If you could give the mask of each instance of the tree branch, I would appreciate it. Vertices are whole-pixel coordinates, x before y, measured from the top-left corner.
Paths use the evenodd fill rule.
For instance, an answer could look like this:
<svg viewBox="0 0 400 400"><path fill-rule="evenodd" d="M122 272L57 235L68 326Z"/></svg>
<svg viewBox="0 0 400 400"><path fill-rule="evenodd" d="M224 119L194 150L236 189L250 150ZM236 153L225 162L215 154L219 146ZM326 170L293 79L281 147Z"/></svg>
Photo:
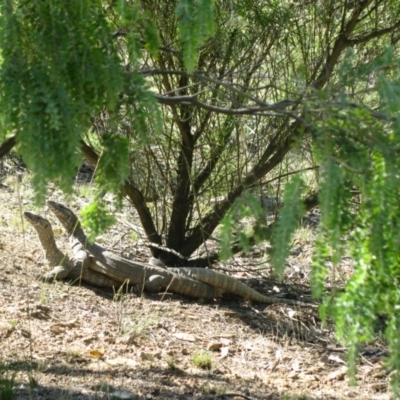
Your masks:
<svg viewBox="0 0 400 400"><path fill-rule="evenodd" d="M16 137L14 134L7 139L0 145L0 159L4 156L9 153L16 144Z"/></svg>
<svg viewBox="0 0 400 400"><path fill-rule="evenodd" d="M230 209L237 197L239 197L246 188L252 185L278 165L283 159L292 146L299 134L303 133L304 124L299 121L295 121L292 125L289 133L285 140L281 141L280 144L275 144L276 148L273 155L265 162L261 164L257 164L243 180L242 183L235 187L222 201L215 205L213 210L202 219L193 230L191 235L185 241L180 248L180 253L185 256L188 257L197 249L199 245L209 238L228 210Z"/></svg>
<svg viewBox="0 0 400 400"><path fill-rule="evenodd" d="M202 257L191 259L185 262L185 265L190 266L205 267L210 265L219 260L219 252L214 252L209 254L204 257ZM319 192L314 192L302 201L305 208L306 212L319 205L319 201L318 198ZM274 230L279 220L278 219L267 226L264 232L263 240L267 241L271 240ZM239 245L239 241L232 244L231 249L232 254L237 254L244 249ZM254 246L257 242L254 236L248 238L250 246Z"/></svg>
<svg viewBox="0 0 400 400"><path fill-rule="evenodd" d="M331 76L340 56L345 48L350 46L348 39L350 35L354 30L358 22L358 19L362 11L366 8L371 4L372 0L365 0L359 2L357 7L355 7L353 13L350 18L346 25L342 28L340 33L336 39L332 50L328 56L325 64L324 64L320 74L312 86L317 89L322 89L326 83L327 83Z"/></svg>
<svg viewBox="0 0 400 400"><path fill-rule="evenodd" d="M272 111L279 112L285 112L286 108L298 104L294 101L287 99L271 104L265 104L264 106L256 107L232 108L225 108L219 107L202 102L197 99L198 94L193 95L168 97L170 96L154 95L160 104L173 105L183 104L196 106L209 111L216 113L230 115L259 115L274 116L277 114L271 114Z"/></svg>
<svg viewBox="0 0 400 400"><path fill-rule="evenodd" d="M390 27L372 32L369 34L362 37L347 40L347 45L351 46L367 42L368 41L382 36L388 33L390 33L396 29L400 27L400 21L398 21L398 22Z"/></svg>
<svg viewBox="0 0 400 400"><path fill-rule="evenodd" d="M142 225L145 231L148 240L153 243L161 244L161 237L157 232L152 218L149 210L145 202L144 197L138 188L135 187L130 181L126 181L122 190L126 196L130 199L137 211ZM81 151L88 161L94 165L97 165L99 158L98 154L94 150L94 149L87 144L81 139ZM155 256L157 255L153 254Z"/></svg>

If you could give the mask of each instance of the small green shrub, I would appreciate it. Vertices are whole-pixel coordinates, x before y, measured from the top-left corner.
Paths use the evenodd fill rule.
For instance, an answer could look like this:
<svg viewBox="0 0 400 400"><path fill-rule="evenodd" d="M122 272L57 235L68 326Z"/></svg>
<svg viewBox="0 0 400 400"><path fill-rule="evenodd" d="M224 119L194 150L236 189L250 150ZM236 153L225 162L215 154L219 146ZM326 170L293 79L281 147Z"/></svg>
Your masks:
<svg viewBox="0 0 400 400"><path fill-rule="evenodd" d="M192 359L194 365L200 368L205 369L211 370L213 362L212 355L210 352L206 351L196 353L193 357L193 361Z"/></svg>
<svg viewBox="0 0 400 400"><path fill-rule="evenodd" d="M16 372L14 371L10 371L7 365L4 365L0 364L0 399L3 400L11 400L15 399L15 394L16 394L14 389Z"/></svg>

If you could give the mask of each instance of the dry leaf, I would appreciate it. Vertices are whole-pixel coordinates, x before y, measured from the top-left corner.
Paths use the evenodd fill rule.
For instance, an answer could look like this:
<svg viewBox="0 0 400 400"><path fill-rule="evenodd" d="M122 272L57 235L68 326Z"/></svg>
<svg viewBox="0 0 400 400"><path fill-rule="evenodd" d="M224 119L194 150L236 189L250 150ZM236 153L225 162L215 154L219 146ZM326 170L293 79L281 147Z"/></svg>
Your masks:
<svg viewBox="0 0 400 400"><path fill-rule="evenodd" d="M233 338L237 336L237 334L233 333L228 333L226 334L221 334L217 336L221 338L223 339L226 339Z"/></svg>
<svg viewBox="0 0 400 400"><path fill-rule="evenodd" d="M55 334L58 334L65 333L65 327L63 325L59 324L54 324L50 326L50 331Z"/></svg>
<svg viewBox="0 0 400 400"><path fill-rule="evenodd" d="M295 380L296 380L300 377L299 376L298 372L294 371L291 371L290 373L289 371L288 378Z"/></svg>
<svg viewBox="0 0 400 400"><path fill-rule="evenodd" d="M0 339L4 339L10 336L11 334L15 329L15 327L12 327L11 324L7 323L4 323L0 322Z"/></svg>
<svg viewBox="0 0 400 400"><path fill-rule="evenodd" d="M242 319L247 318L247 316L246 314L234 311L225 311L224 314L225 316L235 318Z"/></svg>
<svg viewBox="0 0 400 400"><path fill-rule="evenodd" d="M176 339L188 341L193 342L195 342L195 337L194 335L182 332L176 332L178 333L174 333L173 335Z"/></svg>
<svg viewBox="0 0 400 400"><path fill-rule="evenodd" d="M275 372L275 371L277 368L281 360L280 358L276 358L276 360L271 364L270 368L269 368L271 372Z"/></svg>
<svg viewBox="0 0 400 400"><path fill-rule="evenodd" d="M300 369L300 363L298 359L294 359L296 360L293 360L291 367L292 371L299 371Z"/></svg>
<svg viewBox="0 0 400 400"><path fill-rule="evenodd" d="M120 365L128 366L129 367L134 368L132 367L136 367L140 364L138 362L132 359L123 357L118 357L111 360L107 360L107 364L115 366Z"/></svg>
<svg viewBox="0 0 400 400"><path fill-rule="evenodd" d="M342 380L345 376L347 372L347 367L344 366L339 369L329 374L326 379L329 381L338 380Z"/></svg>
<svg viewBox="0 0 400 400"><path fill-rule="evenodd" d="M207 349L210 351L217 351L222 348L222 343L216 342L212 342L207 345Z"/></svg>
<svg viewBox="0 0 400 400"><path fill-rule="evenodd" d="M155 360L153 355L149 353L143 352L141 352L143 351L139 352L139 357L144 360L152 362L156 361Z"/></svg>
<svg viewBox="0 0 400 400"><path fill-rule="evenodd" d="M61 326L68 327L68 328L72 328L78 326L78 322L76 318L74 319L72 319L66 322L62 322L58 324Z"/></svg>
<svg viewBox="0 0 400 400"><path fill-rule="evenodd" d="M127 400L131 399L135 399L136 397L137 396L133 394L128 392L120 391L115 391L111 393L112 398L119 399Z"/></svg>
<svg viewBox="0 0 400 400"><path fill-rule="evenodd" d="M244 349L251 351L254 349L253 344L254 343L249 342L245 342L243 348L244 346Z"/></svg>
<svg viewBox="0 0 400 400"><path fill-rule="evenodd" d="M229 354L229 347L221 347L220 351L221 357L220 355L220 359L222 359L226 358Z"/></svg>
<svg viewBox="0 0 400 400"><path fill-rule="evenodd" d="M88 352L90 357L92 358L99 359L103 357L105 353L105 349L103 348L99 348L101 349L95 349L91 350Z"/></svg>
<svg viewBox="0 0 400 400"><path fill-rule="evenodd" d="M346 362L340 358L340 357L336 355L331 354L328 356L328 360L336 362L342 364L346 365Z"/></svg>
<svg viewBox="0 0 400 400"><path fill-rule="evenodd" d="M86 344L88 344L93 341L96 340L97 340L97 335L88 335L90 336L85 336L87 337L82 338L82 342Z"/></svg>
<svg viewBox="0 0 400 400"><path fill-rule="evenodd" d="M21 328L22 329L17 329L17 333L18 331L21 335L22 336L26 338L31 338L31 332L29 330Z"/></svg>

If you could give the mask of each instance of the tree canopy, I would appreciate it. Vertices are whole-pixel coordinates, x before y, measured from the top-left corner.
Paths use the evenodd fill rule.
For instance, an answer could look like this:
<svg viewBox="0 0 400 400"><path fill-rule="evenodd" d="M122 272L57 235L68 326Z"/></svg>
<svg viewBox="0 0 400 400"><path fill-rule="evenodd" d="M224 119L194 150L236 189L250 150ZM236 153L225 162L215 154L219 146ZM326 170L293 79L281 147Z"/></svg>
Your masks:
<svg viewBox="0 0 400 400"><path fill-rule="evenodd" d="M191 257L218 231L224 257L256 240L274 239L273 260L278 272L283 269L297 220L318 203L321 210L321 221L316 242L313 269L313 288L316 296L322 295L329 262L338 263L346 251L354 258L354 272L344 292L336 297L332 307L340 338L348 342L352 368L359 342L372 340L379 314L388 315L386 334L391 348L389 364L395 386L400 383L400 349L398 345L400 328L398 279L400 272L400 205L399 201L400 175L399 63L400 9L396 0L239 1L184 0L98 1L3 1L1 12L1 57L0 84L1 122L5 141L0 148L0 154L16 144L33 174L33 181L39 199L44 198L47 181L58 177L61 188L70 192L74 170L82 155L97 166L95 202L83 212L95 235L111 222L103 195L108 192L127 197L135 207L154 254L177 266ZM285 205L268 224L262 208L251 197L257 191L274 193ZM251 236L240 230L241 217L250 211L257 216ZM222 253L207 251L194 262L213 262ZM285 196L275 194L285 186Z"/></svg>

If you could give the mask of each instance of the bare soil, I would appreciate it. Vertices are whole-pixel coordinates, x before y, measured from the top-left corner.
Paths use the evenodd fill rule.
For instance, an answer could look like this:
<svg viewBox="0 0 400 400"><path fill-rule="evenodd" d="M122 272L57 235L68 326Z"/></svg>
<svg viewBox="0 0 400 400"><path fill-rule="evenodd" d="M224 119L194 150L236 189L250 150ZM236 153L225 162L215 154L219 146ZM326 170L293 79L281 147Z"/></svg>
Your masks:
<svg viewBox="0 0 400 400"><path fill-rule="evenodd" d="M50 219L61 247L68 249L64 233L45 208L34 209L31 187L24 179L19 183L14 175L0 181L0 364L8 370L2 376L9 376L15 371L17 399L280 399L292 400L321 399L388 399L388 374L384 367L385 345L378 341L365 349L360 359L357 386L350 386L346 373L345 349L335 341L333 326L323 327L317 310L279 305L252 304L239 298L231 297L212 302L202 302L168 293L138 295L124 288L117 293L92 287L73 286L66 282L50 284L37 281L34 276L47 269L35 231L23 223L21 212L28 209ZM283 284L278 283L269 278L269 269L263 258L263 248L257 248L250 254L240 256L221 267L265 294L291 294L300 299L310 298L309 282L312 235L310 230L296 239ZM140 232L132 235L132 224L137 225L132 211L128 206L118 225L100 240L124 256L144 261L151 255L140 239ZM350 263L345 261L342 268L332 273L332 284L340 285L349 273ZM80 189L81 196L74 196L69 204L78 211L87 201ZM61 201L61 196L54 188L48 198ZM204 356L203 366L199 365L199 354Z"/></svg>

